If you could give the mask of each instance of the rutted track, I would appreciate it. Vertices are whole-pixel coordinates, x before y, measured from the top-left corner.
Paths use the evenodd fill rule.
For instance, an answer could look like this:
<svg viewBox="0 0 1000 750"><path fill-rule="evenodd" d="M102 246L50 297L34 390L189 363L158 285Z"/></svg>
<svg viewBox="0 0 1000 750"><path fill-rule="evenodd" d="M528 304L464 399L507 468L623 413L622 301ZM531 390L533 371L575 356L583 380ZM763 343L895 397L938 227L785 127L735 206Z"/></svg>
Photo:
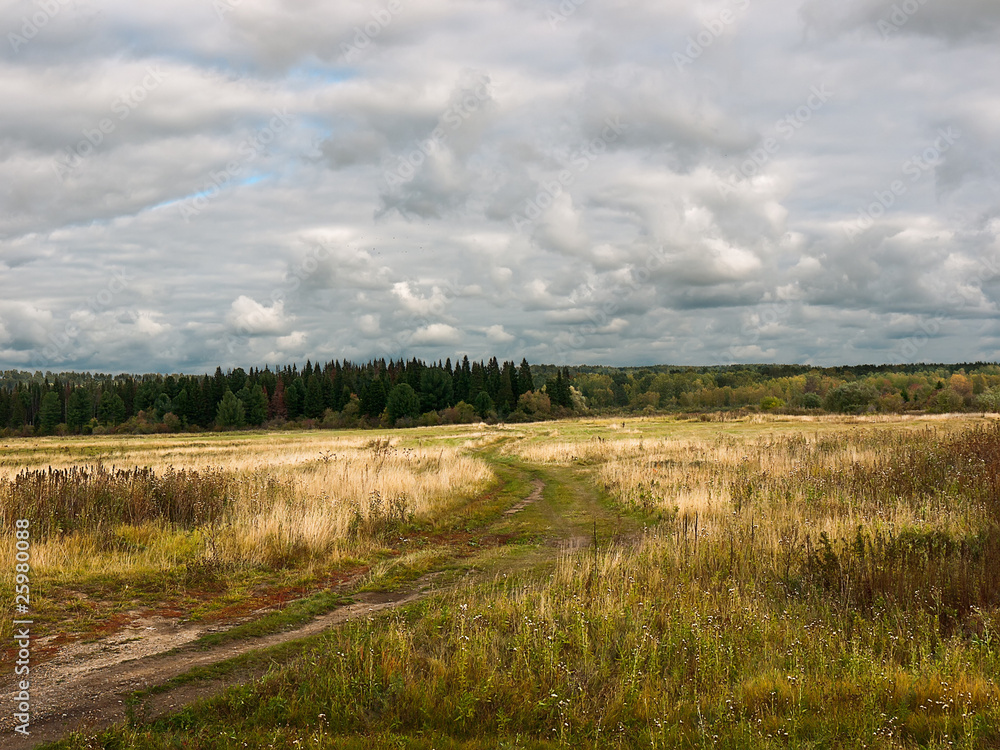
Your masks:
<svg viewBox="0 0 1000 750"><path fill-rule="evenodd" d="M232 642L209 648L198 648L192 645L128 661L115 661L113 657L93 661L88 665L68 665L57 658L32 670L32 684L37 687L32 691L33 709L30 738L22 739L13 732L13 722L8 714L0 723L0 732L4 737L3 748L18 750L57 740L74 730L103 728L126 718L126 698L131 692L162 683L193 668L213 665L247 653L304 638L344 623L414 602L434 592L433 580L437 574L428 574L406 590L390 593L363 593L354 596L355 602L318 617L301 627L267 636ZM184 694L184 703L212 694L219 686L207 685L181 686L176 692ZM175 704L169 691L153 702L165 708ZM12 689L5 685L4 694Z"/></svg>
<svg viewBox="0 0 1000 750"><path fill-rule="evenodd" d="M508 517L516 514L524 509L529 505L538 501L542 496L542 492L545 484L539 479L535 479L532 483L534 488L529 496L506 511L503 516Z"/></svg>
<svg viewBox="0 0 1000 750"><path fill-rule="evenodd" d="M342 624L409 604L447 589L434 584L440 571L429 573L407 587L388 593L363 593L352 595L353 601L294 629L205 648L193 643L207 628L179 628L177 623L166 623L173 636L157 640L158 632L146 637L146 647L137 651L127 633L102 640L82 653L66 652L32 670L32 714L30 738L15 735L11 716L0 717L0 736L4 737L3 748L18 750L58 740L74 730L97 731L128 718L127 698L134 692L162 684L197 667L209 667L238 656L303 639ZM524 479L531 472L531 492L505 510L492 527L530 527L545 541L536 549L513 548L500 564L511 571L551 559L551 546L575 548L589 544L591 523L605 535L621 536L621 520L600 501L595 487L581 473L566 467L540 467L505 461L509 470ZM244 675L187 682L147 698L140 713L145 720L174 711L195 700L212 695L248 677ZM12 678L0 681L0 692L14 693Z"/></svg>

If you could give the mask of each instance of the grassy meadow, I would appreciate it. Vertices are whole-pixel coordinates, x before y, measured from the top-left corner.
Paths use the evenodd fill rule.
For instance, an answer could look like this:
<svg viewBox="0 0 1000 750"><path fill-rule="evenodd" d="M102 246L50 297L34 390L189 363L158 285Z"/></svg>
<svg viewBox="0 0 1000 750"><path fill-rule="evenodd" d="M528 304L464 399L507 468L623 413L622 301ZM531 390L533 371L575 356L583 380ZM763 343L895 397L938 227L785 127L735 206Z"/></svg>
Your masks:
<svg viewBox="0 0 1000 750"><path fill-rule="evenodd" d="M1000 422L966 415L925 417L576 420L543 424L353 433L15 441L0 454L0 500L6 523L29 507L46 535L36 540L37 576L65 590L112 569L120 582L200 566L302 577L385 553L388 535L430 528L507 484L511 501L527 494L530 479L545 483L541 500L508 519L498 507L463 522L518 535L515 541L465 563L472 574L444 592L392 613L349 624L311 639L301 655L176 715L64 740L61 748L413 747L420 748L644 747L649 748L976 748L1000 746ZM17 479L24 468L63 470L99 461L134 473L73 494L48 480ZM61 506L88 509L75 528ZM134 477L136 467L152 467L156 479Z"/></svg>
<svg viewBox="0 0 1000 750"><path fill-rule="evenodd" d="M426 442L372 434L308 433L119 438L48 438L8 441L0 451L0 528L13 531L15 518L31 519L34 608L45 634L84 632L105 618L146 606L186 614L231 609L268 590L305 589L328 576L366 566L390 552L402 531L417 525L430 526L495 481L488 464L464 450L484 437L473 430L459 435L438 434ZM12 588L15 550L12 538L0 545L0 580L8 591ZM0 635L10 634L10 617L0 622Z"/></svg>

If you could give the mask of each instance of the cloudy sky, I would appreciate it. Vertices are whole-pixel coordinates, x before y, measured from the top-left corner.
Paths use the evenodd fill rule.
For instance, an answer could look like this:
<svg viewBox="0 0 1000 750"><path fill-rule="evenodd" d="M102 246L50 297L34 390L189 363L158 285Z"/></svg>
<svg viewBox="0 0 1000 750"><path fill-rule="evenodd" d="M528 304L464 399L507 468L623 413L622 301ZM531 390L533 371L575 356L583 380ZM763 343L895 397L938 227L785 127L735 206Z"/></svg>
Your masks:
<svg viewBox="0 0 1000 750"><path fill-rule="evenodd" d="M1000 4L993 0L562 0L11 0L0 11L0 368L200 372L210 368L383 356L528 358L532 362L629 364L765 362L842 363L1000 360L1000 43Z"/></svg>

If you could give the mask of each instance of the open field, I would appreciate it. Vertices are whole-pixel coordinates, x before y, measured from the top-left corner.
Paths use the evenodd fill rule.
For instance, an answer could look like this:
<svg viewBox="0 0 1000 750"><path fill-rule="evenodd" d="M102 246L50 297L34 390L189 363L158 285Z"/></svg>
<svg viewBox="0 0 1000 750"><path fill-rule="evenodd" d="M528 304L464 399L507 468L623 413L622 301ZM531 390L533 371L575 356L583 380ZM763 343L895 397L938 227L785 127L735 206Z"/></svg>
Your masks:
<svg viewBox="0 0 1000 750"><path fill-rule="evenodd" d="M493 476L487 464L448 442L474 443L481 436L472 431L458 436L437 435L432 447L371 434L345 435L327 433L127 439L45 439L7 442L0 456L0 517L9 541L0 548L0 582L12 591L15 549L9 536L18 517L31 519L34 604L48 635L85 632L97 622L142 606L205 614L239 604L268 588L301 587L343 569L366 565L383 554L397 533L412 525L431 522L490 485ZM0 636L10 633L10 617L3 617Z"/></svg>
<svg viewBox="0 0 1000 750"><path fill-rule="evenodd" d="M585 420L513 426L420 428L403 432L264 434L10 441L0 456L5 530L29 502L42 534L34 540L32 584L40 590L39 619L49 633L87 631L72 622L105 611L129 612L167 597L189 619L219 611L214 597L237 602L263 587L298 586L302 594L326 590L337 571L367 570L359 584L385 588L431 570L450 570L438 592L378 617L351 621L306 640L267 669L233 672L232 687L179 713L67 739L61 747L723 747L974 748L1000 745L1000 651L1000 429L996 420L966 415L919 418L751 418L743 421ZM156 479L101 477L106 486L71 493L50 482L34 495L11 484L24 468L67 469L101 460L109 467L152 467ZM89 520L69 530L59 506L87 509ZM95 610L83 614L67 603L83 594ZM181 597L171 588L177 581L200 591ZM12 571L8 537L0 566Z"/></svg>

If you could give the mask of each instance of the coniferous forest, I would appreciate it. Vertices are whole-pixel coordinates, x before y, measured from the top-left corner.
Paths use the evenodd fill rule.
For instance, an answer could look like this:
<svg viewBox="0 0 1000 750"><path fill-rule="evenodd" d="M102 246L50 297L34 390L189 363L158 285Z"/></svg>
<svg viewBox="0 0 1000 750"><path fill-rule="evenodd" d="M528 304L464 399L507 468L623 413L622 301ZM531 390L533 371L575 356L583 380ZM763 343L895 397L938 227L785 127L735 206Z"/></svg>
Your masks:
<svg viewBox="0 0 1000 750"><path fill-rule="evenodd" d="M802 365L737 365L714 367L633 367L529 365L528 361L471 361L465 356L461 361L375 360L362 364L340 361L280 367L216 369L213 375L109 374L6 371L0 374L0 431L5 435L140 433L271 427L343 428L396 427L488 421L524 422L586 414L641 414L734 411L869 413L1000 411L1000 365L986 363L947 365L891 365L818 368Z"/></svg>

